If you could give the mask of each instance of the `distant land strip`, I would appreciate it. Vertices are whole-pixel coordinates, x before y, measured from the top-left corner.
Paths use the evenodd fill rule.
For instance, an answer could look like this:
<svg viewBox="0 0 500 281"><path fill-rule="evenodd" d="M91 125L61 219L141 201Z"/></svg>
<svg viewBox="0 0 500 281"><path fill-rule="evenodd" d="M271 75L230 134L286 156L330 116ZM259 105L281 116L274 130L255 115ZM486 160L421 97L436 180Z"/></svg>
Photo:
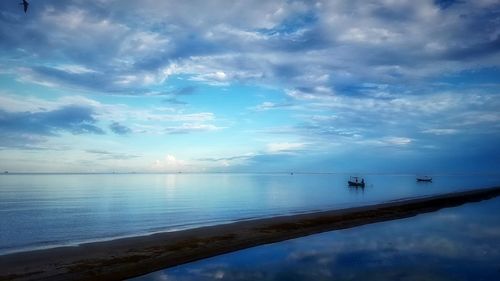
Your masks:
<svg viewBox="0 0 500 281"><path fill-rule="evenodd" d="M78 246L64 247L9 254L0 256L0 280L121 280L145 274L173 266L255 246L271 243L327 231L349 228L372 223L405 218L446 208L458 206L467 203L490 199L500 195L500 187L495 187L402 200L367 206L320 212L244 221L172 232L166 232L142 236L82 244Z"/></svg>

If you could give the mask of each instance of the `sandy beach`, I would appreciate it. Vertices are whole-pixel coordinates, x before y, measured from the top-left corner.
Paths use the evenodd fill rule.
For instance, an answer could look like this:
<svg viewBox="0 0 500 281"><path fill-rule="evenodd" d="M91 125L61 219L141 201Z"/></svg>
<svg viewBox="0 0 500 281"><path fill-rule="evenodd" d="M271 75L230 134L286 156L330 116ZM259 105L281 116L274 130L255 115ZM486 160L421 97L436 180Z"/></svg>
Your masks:
<svg viewBox="0 0 500 281"><path fill-rule="evenodd" d="M446 208L489 199L500 195L500 187L482 189L432 196L399 200L381 204L321 212L244 221L173 232L167 232L103 242L88 243L72 247L64 247L11 254L0 256L0 280L120 280L141 275L168 267L246 248L332 230L343 229L378 222L409 217Z"/></svg>

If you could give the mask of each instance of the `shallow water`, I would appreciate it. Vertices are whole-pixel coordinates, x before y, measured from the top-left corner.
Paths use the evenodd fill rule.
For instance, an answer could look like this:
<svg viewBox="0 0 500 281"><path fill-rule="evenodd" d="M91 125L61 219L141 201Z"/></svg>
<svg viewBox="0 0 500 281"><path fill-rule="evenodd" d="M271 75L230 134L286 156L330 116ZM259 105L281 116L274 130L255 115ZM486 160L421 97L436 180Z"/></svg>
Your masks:
<svg viewBox="0 0 500 281"><path fill-rule="evenodd" d="M500 280L500 211L500 197L492 200L469 204L411 218L379 223L343 230L334 231L248 249L203 260L156 272L134 279L136 281L159 280L184 281L199 280L323 280Z"/></svg>
<svg viewBox="0 0 500 281"><path fill-rule="evenodd" d="M323 174L116 174L9 174L0 176L0 254L60 245L67 245L163 231L168 231L229 222L237 220L364 205L403 198L491 186L500 184L500 177L438 176L434 176L434 183L416 183L414 176L366 175L367 187L363 189L346 187L347 175Z"/></svg>

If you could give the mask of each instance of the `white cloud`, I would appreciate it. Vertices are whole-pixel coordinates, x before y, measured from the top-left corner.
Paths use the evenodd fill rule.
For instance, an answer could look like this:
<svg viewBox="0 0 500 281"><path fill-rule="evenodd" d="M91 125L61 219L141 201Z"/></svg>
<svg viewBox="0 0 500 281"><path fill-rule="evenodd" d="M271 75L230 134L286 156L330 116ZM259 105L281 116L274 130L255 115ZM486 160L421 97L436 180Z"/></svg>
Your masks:
<svg viewBox="0 0 500 281"><path fill-rule="evenodd" d="M195 122L199 123L202 122L206 122L215 120L215 116L212 112L189 113L176 112L174 113L166 113L161 111L161 109L155 109L151 110L143 110L135 111L135 113L138 118L153 121L178 122Z"/></svg>
<svg viewBox="0 0 500 281"><path fill-rule="evenodd" d="M384 43L388 41L393 41L397 38L403 36L400 34L398 34L387 29L381 28L370 28L372 27L362 29L355 27L349 29L343 34L340 35L339 38L340 41L348 41L360 43L366 43L371 44Z"/></svg>
<svg viewBox="0 0 500 281"><path fill-rule="evenodd" d="M54 68L70 73L77 74L96 73L98 72L85 66L81 65L73 64L62 64L55 67Z"/></svg>
<svg viewBox="0 0 500 281"><path fill-rule="evenodd" d="M430 129L426 129L422 131L424 133L438 135L451 135L459 133L460 131L456 129L446 128L434 128Z"/></svg>
<svg viewBox="0 0 500 281"><path fill-rule="evenodd" d="M164 129L164 132L168 134L181 134L197 132L210 132L217 131L223 129L223 127L218 127L212 124L206 124L188 123L184 123L183 125L177 126L168 127Z"/></svg>
<svg viewBox="0 0 500 281"><path fill-rule="evenodd" d="M128 56L121 59L127 59L127 57L132 60L136 57L140 57L149 56L153 53L160 54L169 50L171 42L171 39L163 34L157 33L155 32L138 30L138 31L132 33L126 37L120 46L119 52Z"/></svg>
<svg viewBox="0 0 500 281"><path fill-rule="evenodd" d="M253 109L257 111L264 111L275 108L276 104L272 102L264 102L254 107Z"/></svg>
<svg viewBox="0 0 500 281"><path fill-rule="evenodd" d="M277 109L298 109L301 107L288 102L284 103L278 103L267 101L266 101L255 106L248 108L250 110L259 112Z"/></svg>
<svg viewBox="0 0 500 281"><path fill-rule="evenodd" d="M382 141L389 144L394 145L402 146L409 145L412 141L412 139L405 137L388 137L382 140Z"/></svg>
<svg viewBox="0 0 500 281"><path fill-rule="evenodd" d="M165 172L176 172L185 170L189 166L187 162L183 160L177 159L174 155L168 154L166 154L163 159L157 159L153 164L152 169L156 171Z"/></svg>
<svg viewBox="0 0 500 281"><path fill-rule="evenodd" d="M359 139L351 142L355 144L371 147L369 146L378 147L404 147L409 146L412 142L413 140L409 138L405 137L386 136L388 137L384 137L370 138L371 137L357 138Z"/></svg>

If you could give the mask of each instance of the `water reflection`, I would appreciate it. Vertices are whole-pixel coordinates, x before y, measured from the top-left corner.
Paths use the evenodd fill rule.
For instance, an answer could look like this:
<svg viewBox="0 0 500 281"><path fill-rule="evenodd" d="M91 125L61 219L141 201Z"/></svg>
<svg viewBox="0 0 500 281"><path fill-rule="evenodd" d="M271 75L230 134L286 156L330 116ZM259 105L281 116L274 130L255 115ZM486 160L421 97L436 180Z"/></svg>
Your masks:
<svg viewBox="0 0 500 281"><path fill-rule="evenodd" d="M347 186L348 189L350 194L359 194L363 195L365 193L365 189L369 188L369 186Z"/></svg>
<svg viewBox="0 0 500 281"><path fill-rule="evenodd" d="M411 218L363 226L356 228L320 234L236 252L153 273L136 279L138 280L176 280L180 281L195 280L500 280L500 217L496 214L500 213L500 198L440 211Z"/></svg>

